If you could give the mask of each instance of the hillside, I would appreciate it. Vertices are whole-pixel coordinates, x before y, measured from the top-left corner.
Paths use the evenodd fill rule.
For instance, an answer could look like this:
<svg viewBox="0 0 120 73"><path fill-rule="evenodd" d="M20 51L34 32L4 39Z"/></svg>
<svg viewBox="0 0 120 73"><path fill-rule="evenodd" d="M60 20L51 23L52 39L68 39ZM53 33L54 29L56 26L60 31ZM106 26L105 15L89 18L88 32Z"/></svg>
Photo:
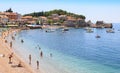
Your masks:
<svg viewBox="0 0 120 73"><path fill-rule="evenodd" d="M60 10L55 9L55 10L48 11L42 12L44 11L39 12L35 12L23 15L26 16L33 16L33 17L46 16L47 17L53 14L63 15L72 16L72 17L85 19L86 17L84 15L80 15L69 12L68 12L64 10L58 9Z"/></svg>

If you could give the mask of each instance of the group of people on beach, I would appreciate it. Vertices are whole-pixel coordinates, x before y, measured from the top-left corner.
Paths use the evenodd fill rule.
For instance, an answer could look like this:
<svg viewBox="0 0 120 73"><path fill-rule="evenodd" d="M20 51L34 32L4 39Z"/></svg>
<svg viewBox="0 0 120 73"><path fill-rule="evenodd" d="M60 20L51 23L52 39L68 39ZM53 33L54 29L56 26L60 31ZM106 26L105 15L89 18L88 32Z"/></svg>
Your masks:
<svg viewBox="0 0 120 73"><path fill-rule="evenodd" d="M12 29L10 30L8 29L9 30L3 31L1 32L1 37L3 42L8 43L8 40L6 38L9 35L11 35L11 39L12 39L12 41L9 42L9 47L12 48L13 44L12 42L13 40L15 40L15 37L14 37L12 32L16 32L16 30ZM14 53L11 51L11 53L8 56L9 61L8 61L9 64L12 64L13 63L13 56L14 56ZM19 63L17 64L17 67L22 67L21 61L19 60ZM11 33L11 34L10 34ZM12 35L11 34L12 34Z"/></svg>
<svg viewBox="0 0 120 73"><path fill-rule="evenodd" d="M14 32L10 30L9 29L6 33L4 32L2 33L2 37L5 41L5 43L8 43L8 40L6 38L8 34L9 36L10 32ZM12 48L13 46L13 42L15 39L16 33L14 36L12 33L11 37L12 41L9 42L9 47ZM12 64L13 60L13 57L14 53L12 51L11 55L10 53L8 59L9 57L9 64ZM43 58L43 52L39 46L38 44L38 48L40 51L40 58ZM31 53L30 55L29 53L29 65L31 65L32 57ZM35 68L39 69L39 60L37 60L36 63L37 67ZM19 61L20 62L16 65L19 67L22 67L21 61ZM25 40L21 39L21 43L25 42L23 41ZM52 57L52 53L50 53L50 57Z"/></svg>
<svg viewBox="0 0 120 73"><path fill-rule="evenodd" d="M12 52L9 56L9 64L12 64L13 53Z"/></svg>
<svg viewBox="0 0 120 73"><path fill-rule="evenodd" d="M11 55L10 53L8 59L9 57L9 64L12 64L12 60L14 53L12 51ZM17 66L18 67L22 67L21 61L20 60Z"/></svg>

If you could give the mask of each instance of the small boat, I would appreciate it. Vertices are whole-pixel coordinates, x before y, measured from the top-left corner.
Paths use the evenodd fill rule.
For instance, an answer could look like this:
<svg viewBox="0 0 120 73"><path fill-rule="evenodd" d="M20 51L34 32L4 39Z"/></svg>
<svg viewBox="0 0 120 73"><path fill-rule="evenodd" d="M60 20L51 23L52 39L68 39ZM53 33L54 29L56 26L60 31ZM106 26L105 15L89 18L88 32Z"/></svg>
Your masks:
<svg viewBox="0 0 120 73"><path fill-rule="evenodd" d="M107 33L115 33L114 30L110 29L106 30Z"/></svg>
<svg viewBox="0 0 120 73"><path fill-rule="evenodd" d="M67 28L63 28L62 31L69 31L69 29Z"/></svg>
<svg viewBox="0 0 120 73"><path fill-rule="evenodd" d="M45 32L54 32L56 30L52 29L49 29L45 30Z"/></svg>
<svg viewBox="0 0 120 73"><path fill-rule="evenodd" d="M91 29L89 27L85 27L84 30L86 30Z"/></svg>
<svg viewBox="0 0 120 73"><path fill-rule="evenodd" d="M102 26L102 28L105 28L105 26Z"/></svg>
<svg viewBox="0 0 120 73"><path fill-rule="evenodd" d="M42 29L42 26L41 25L31 24L32 25L27 25L28 28L26 29L30 28L31 29Z"/></svg>
<svg viewBox="0 0 120 73"><path fill-rule="evenodd" d="M99 34L98 36L97 34L96 38L100 38Z"/></svg>
<svg viewBox="0 0 120 73"><path fill-rule="evenodd" d="M89 33L93 33L93 30L91 29L87 29L86 32Z"/></svg>

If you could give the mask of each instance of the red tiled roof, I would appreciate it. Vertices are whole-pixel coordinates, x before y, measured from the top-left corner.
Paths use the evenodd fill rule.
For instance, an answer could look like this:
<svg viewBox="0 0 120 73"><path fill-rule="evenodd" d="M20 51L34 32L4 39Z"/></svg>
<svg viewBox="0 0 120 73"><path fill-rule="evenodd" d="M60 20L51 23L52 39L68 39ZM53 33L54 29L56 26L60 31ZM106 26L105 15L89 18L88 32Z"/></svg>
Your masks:
<svg viewBox="0 0 120 73"><path fill-rule="evenodd" d="M4 12L5 15L17 15L17 13L16 13Z"/></svg>
<svg viewBox="0 0 120 73"><path fill-rule="evenodd" d="M1 18L9 18L5 15L0 15Z"/></svg>

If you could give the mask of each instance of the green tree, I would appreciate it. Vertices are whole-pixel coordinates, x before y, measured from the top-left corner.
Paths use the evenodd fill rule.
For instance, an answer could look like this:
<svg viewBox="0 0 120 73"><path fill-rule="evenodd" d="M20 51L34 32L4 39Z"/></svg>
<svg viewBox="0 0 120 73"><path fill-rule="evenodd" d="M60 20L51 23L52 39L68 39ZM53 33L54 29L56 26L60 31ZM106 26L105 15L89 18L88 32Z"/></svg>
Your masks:
<svg viewBox="0 0 120 73"><path fill-rule="evenodd" d="M13 12L11 8L9 8L9 9L4 12Z"/></svg>
<svg viewBox="0 0 120 73"><path fill-rule="evenodd" d="M53 24L53 20L49 19L48 20L48 24L51 25Z"/></svg>

